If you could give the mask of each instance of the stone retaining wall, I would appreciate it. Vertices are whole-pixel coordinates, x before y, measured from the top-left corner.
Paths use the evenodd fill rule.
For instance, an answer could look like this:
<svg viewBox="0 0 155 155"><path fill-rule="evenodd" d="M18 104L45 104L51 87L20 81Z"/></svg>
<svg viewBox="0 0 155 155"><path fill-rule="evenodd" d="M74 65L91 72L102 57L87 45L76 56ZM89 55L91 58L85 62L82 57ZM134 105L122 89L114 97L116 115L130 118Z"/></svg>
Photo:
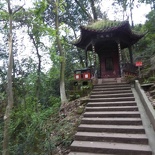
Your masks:
<svg viewBox="0 0 155 155"><path fill-rule="evenodd" d="M141 87L138 80L136 80L135 83L135 88L140 98L143 105L150 120L154 129L155 132L155 109L154 111L153 107L147 97L144 91Z"/></svg>

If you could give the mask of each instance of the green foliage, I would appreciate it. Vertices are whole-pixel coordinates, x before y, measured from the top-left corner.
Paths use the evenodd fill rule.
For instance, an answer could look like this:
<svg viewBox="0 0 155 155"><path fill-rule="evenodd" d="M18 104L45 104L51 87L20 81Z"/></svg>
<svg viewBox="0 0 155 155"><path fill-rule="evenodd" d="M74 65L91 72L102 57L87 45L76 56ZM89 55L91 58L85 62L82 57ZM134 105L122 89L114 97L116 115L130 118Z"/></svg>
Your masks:
<svg viewBox="0 0 155 155"><path fill-rule="evenodd" d="M51 132L56 128L53 124L58 116L59 109L60 103L60 99L59 102L55 100L55 104L54 102L52 107L44 108L39 104L28 98L26 104L22 104L17 107L14 110L11 117L10 136L11 134L10 149L12 155L14 154L17 155L17 154L21 155L26 154L34 154L32 155L38 154L42 155L43 154L48 154L56 147L55 144L56 144L51 137ZM36 105L37 103L37 112L36 109Z"/></svg>
<svg viewBox="0 0 155 155"><path fill-rule="evenodd" d="M155 76L151 76L153 77L149 77L149 81L152 82L154 82L155 84Z"/></svg>
<svg viewBox="0 0 155 155"><path fill-rule="evenodd" d="M143 79L143 82L141 83L147 84L151 82L147 79Z"/></svg>
<svg viewBox="0 0 155 155"><path fill-rule="evenodd" d="M141 81L141 83L145 84L154 83L155 83L155 77L153 76L151 76L147 78L142 78Z"/></svg>
<svg viewBox="0 0 155 155"><path fill-rule="evenodd" d="M45 155L56 154L57 147L66 147L70 146L71 143L73 139L72 139L75 132L74 129L76 125L76 123L74 127L71 121L76 121L74 120L70 121L68 117L64 118L59 115L60 99L51 97L51 102L53 102L51 107L46 108L40 104L36 103L34 99L28 98L26 100L26 104L21 104L13 110L11 118L10 133L11 136L10 141L10 154L13 155L21 155L25 154L30 155ZM81 109L77 110L77 113L81 113L83 109L83 106ZM36 112L36 104L38 108ZM0 138L2 137L0 134Z"/></svg>
<svg viewBox="0 0 155 155"><path fill-rule="evenodd" d="M101 30L109 28L114 26L118 26L121 22L117 21L105 20L100 20L102 21L98 21L94 23L93 24L88 26L88 28L97 30Z"/></svg>
<svg viewBox="0 0 155 155"><path fill-rule="evenodd" d="M136 77L132 75L129 75L125 77L125 81L128 83L132 83L130 84L134 83L134 82L136 78Z"/></svg>
<svg viewBox="0 0 155 155"><path fill-rule="evenodd" d="M142 60L150 58L151 56L155 54L155 45L154 41L155 37L155 28L154 24L155 20L155 12L154 10L150 12L149 12L147 16L146 15L147 19L147 20L145 24L143 25L140 24L135 26L135 30L136 30L142 33L146 33L147 31L147 33L144 37L143 39L142 39L136 44L135 49L136 53L135 51L135 57L138 57L136 56L137 54L139 58L140 56Z"/></svg>
<svg viewBox="0 0 155 155"><path fill-rule="evenodd" d="M89 81L85 81L81 80L77 81L72 79L72 81L71 79L68 87L68 95L70 100L74 100L79 98L82 97L87 96L89 95L91 91L93 86L92 87L92 82L88 80Z"/></svg>
<svg viewBox="0 0 155 155"><path fill-rule="evenodd" d="M1 116L0 119L0 154L2 154L2 149L3 143L2 145L3 139L3 126L4 128L3 124L4 126L3 121Z"/></svg>

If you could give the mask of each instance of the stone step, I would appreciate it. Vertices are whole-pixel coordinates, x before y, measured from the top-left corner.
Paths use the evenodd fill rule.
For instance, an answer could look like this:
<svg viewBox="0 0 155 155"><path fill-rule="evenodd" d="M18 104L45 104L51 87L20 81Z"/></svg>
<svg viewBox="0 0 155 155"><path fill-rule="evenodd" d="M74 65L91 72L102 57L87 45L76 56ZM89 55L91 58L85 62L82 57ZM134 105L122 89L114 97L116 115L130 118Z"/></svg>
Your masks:
<svg viewBox="0 0 155 155"><path fill-rule="evenodd" d="M74 141L71 146L71 151L84 152L99 153L103 153L125 155L152 155L152 150L151 152L150 146L146 145L130 144L119 143L109 142L97 142L81 141Z"/></svg>
<svg viewBox="0 0 155 155"><path fill-rule="evenodd" d="M91 95L90 98L106 98L109 97L107 98L118 97L133 97L134 96L133 93L118 93L116 94L99 94Z"/></svg>
<svg viewBox="0 0 155 155"><path fill-rule="evenodd" d="M75 135L75 140L80 141L91 141L106 142L104 141L109 142L125 143L138 144L148 144L148 140L145 134L135 134L119 133L114 133L100 132L102 133L94 132L77 132Z"/></svg>
<svg viewBox="0 0 155 155"><path fill-rule="evenodd" d="M142 125L104 125L98 124L100 125L94 124L80 124L78 127L78 131L87 132L103 132L114 133L112 132L119 133L129 133L144 134L145 132L145 131Z"/></svg>
<svg viewBox="0 0 155 155"><path fill-rule="evenodd" d="M145 133L145 129L144 129L138 108L133 94L130 85L125 83L103 83L105 84L95 85L93 90L91 94L84 112L83 117L80 124L77 129L77 133L75 134L75 138L71 146L71 151L69 155L115 155L113 154L122 155L153 155L150 147L148 144L148 139Z"/></svg>
<svg viewBox="0 0 155 155"><path fill-rule="evenodd" d="M110 91L123 90L131 90L131 87L116 87L114 88L95 88L94 87L93 92L96 91Z"/></svg>
<svg viewBox="0 0 155 155"><path fill-rule="evenodd" d="M113 154L106 154L100 153L102 154L98 153L93 153L79 152L71 152L67 155L115 155Z"/></svg>
<svg viewBox="0 0 155 155"><path fill-rule="evenodd" d="M106 85L121 85L119 84L123 85L121 84L125 85L123 84L129 84L125 82L118 83L115 81L108 82L108 80L106 83L106 81L103 83L96 84L93 86Z"/></svg>
<svg viewBox="0 0 155 155"><path fill-rule="evenodd" d="M135 101L135 98L133 97L114 97L112 98L91 98L87 101L90 102L110 102L123 101Z"/></svg>
<svg viewBox="0 0 155 155"><path fill-rule="evenodd" d="M119 106L135 106L138 104L134 101L122 101L118 102L88 102L87 107L104 107Z"/></svg>
<svg viewBox="0 0 155 155"><path fill-rule="evenodd" d="M109 91L104 90L106 91L93 91L92 90L91 95L100 94L114 94L119 93L117 94L122 93L132 93L132 90L130 89L128 90L121 90L117 91L119 90Z"/></svg>
<svg viewBox="0 0 155 155"><path fill-rule="evenodd" d="M85 117L98 117L102 118L109 117L107 118L114 117L118 117L116 118L121 117L125 118L127 117L130 118L128 117L132 118L136 117L140 117L140 113L136 111L135 112L131 111L133 112L127 111L124 112L120 111L122 112L118 111L113 111L111 112L86 112L82 115Z"/></svg>
<svg viewBox="0 0 155 155"><path fill-rule="evenodd" d="M86 107L85 110L87 112L92 112L95 111L93 112L99 111L103 111L101 112L106 111L138 111L138 107L136 106L113 106L109 107Z"/></svg>
<svg viewBox="0 0 155 155"><path fill-rule="evenodd" d="M109 88L122 87L132 87L128 84L104 84L102 85L94 85L94 88Z"/></svg>
<svg viewBox="0 0 155 155"><path fill-rule="evenodd" d="M94 117L90 118L85 118L85 117L81 119L81 124L95 124L110 125L142 125L142 120L139 118L98 118Z"/></svg>
<svg viewBox="0 0 155 155"><path fill-rule="evenodd" d="M97 80L101 83L114 83L115 82L116 83L117 82L117 78L100 78Z"/></svg>

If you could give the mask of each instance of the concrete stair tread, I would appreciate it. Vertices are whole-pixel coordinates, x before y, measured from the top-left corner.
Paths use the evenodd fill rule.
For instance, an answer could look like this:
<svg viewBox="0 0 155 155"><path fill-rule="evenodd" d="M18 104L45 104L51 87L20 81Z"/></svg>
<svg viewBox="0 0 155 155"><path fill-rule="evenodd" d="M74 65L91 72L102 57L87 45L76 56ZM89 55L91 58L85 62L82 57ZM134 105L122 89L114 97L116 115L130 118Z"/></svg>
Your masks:
<svg viewBox="0 0 155 155"><path fill-rule="evenodd" d="M127 104L127 106L131 104L132 106L133 104L136 105L138 104L134 101L118 101L116 102L89 102L88 101L87 106L94 106L92 105L97 106L97 105L108 106L106 105L111 106L112 105L113 106L118 104L119 105L126 106Z"/></svg>
<svg viewBox="0 0 155 155"><path fill-rule="evenodd" d="M107 101L105 102L110 102L115 101L113 102L120 101L135 101L135 98L133 97L109 97L111 98L107 97L103 97L105 98L91 98L87 101L90 102L102 102Z"/></svg>
<svg viewBox="0 0 155 155"><path fill-rule="evenodd" d="M89 102L87 103L87 107L90 106L88 107L93 106L100 106L98 105L103 106L107 106L105 107L110 106L118 105L125 106L129 106L131 104L132 105L136 105L138 104L134 101L118 101L116 102Z"/></svg>
<svg viewBox="0 0 155 155"><path fill-rule="evenodd" d="M108 111L110 112L104 111L106 112L99 111L93 112L95 111L91 112L86 112L84 113L84 117L88 115L92 116L95 115L95 117L99 116L99 115L103 116L102 115L108 116L109 115L114 117L118 115L119 117L119 114L121 118L121 116L125 117L126 114L126 117L130 115L135 116L135 115L140 117L140 113L137 111L124 111L126 112L122 111Z"/></svg>
<svg viewBox="0 0 155 155"><path fill-rule="evenodd" d="M89 96L92 98L96 97L100 98L105 97L133 97L133 94L131 93L118 93L116 94L99 94Z"/></svg>
<svg viewBox="0 0 155 155"><path fill-rule="evenodd" d="M130 90L131 90L130 86L129 88L95 88L94 87L93 92L104 91L110 91L112 92L115 91L113 92L117 91Z"/></svg>
<svg viewBox="0 0 155 155"><path fill-rule="evenodd" d="M120 93L110 94L111 93L107 94L104 94L104 91L102 94L103 96L112 95L125 95L132 94L133 96L133 93L131 91L130 93L126 92L120 92L122 93L118 92ZM90 95L93 96L99 96L97 94L95 95Z"/></svg>
<svg viewBox="0 0 155 155"><path fill-rule="evenodd" d="M122 106L115 106L105 107L99 106L101 107L85 107L88 108L94 108L92 109L99 108L103 108L107 109L107 108L111 109L109 108L117 108L115 109L120 108L126 108L124 109L131 108L137 108L139 106L124 106L126 107Z"/></svg>
<svg viewBox="0 0 155 155"><path fill-rule="evenodd" d="M130 85L128 83L124 81L125 82L118 83L115 81L117 80L113 81L105 81L104 83L96 84L93 86L106 85L115 85L126 84Z"/></svg>
<svg viewBox="0 0 155 155"><path fill-rule="evenodd" d="M116 93L133 93L132 92L131 88L130 90L121 90L118 92L117 90L115 91L106 91L108 90L100 91L94 91L92 90L91 94L98 94L103 93L101 94L106 94L113 93L111 94Z"/></svg>
<svg viewBox="0 0 155 155"><path fill-rule="evenodd" d="M133 126L135 125L100 125L88 124L90 125L86 124L80 124L79 127L93 128L108 128L121 129L144 129L142 125L136 126L138 125Z"/></svg>
<svg viewBox="0 0 155 155"><path fill-rule="evenodd" d="M132 144L148 144L148 139L146 135L147 134L140 134L134 133L136 134L130 133L116 133L112 132L114 133L102 132L88 132L85 131L81 132L77 132L75 136L75 140L82 141L92 141L111 142L125 143Z"/></svg>
<svg viewBox="0 0 155 155"><path fill-rule="evenodd" d="M106 98L98 98L98 100L108 99L106 100L110 99L108 100L113 99L120 99L121 102L122 99L126 99L135 98L133 97L115 97L111 98L111 96L109 99L108 95ZM91 100L91 99L90 98L90 100Z"/></svg>
<svg viewBox="0 0 155 155"><path fill-rule="evenodd" d="M116 84L118 85L114 84L105 84L103 85L94 85L94 88L109 88L122 87L130 87L130 85L128 84Z"/></svg>
<svg viewBox="0 0 155 155"><path fill-rule="evenodd" d="M90 132L105 132L114 133L112 132L119 133L135 133L133 134L137 133L144 134L145 132L145 131L142 125L114 125L110 124L110 125L105 124L107 125L101 124L80 124L78 128L78 131L87 132L85 131Z"/></svg>
<svg viewBox="0 0 155 155"><path fill-rule="evenodd" d="M110 86L106 85L108 86L94 86L94 89L131 89L131 87L129 86L122 86L124 85L120 86L119 85L117 86Z"/></svg>
<svg viewBox="0 0 155 155"><path fill-rule="evenodd" d="M67 155L115 155L113 154L109 154L97 153L93 153L79 152L71 152Z"/></svg>
<svg viewBox="0 0 155 155"><path fill-rule="evenodd" d="M101 152L106 153L112 153L117 154L119 153L124 154L122 153L127 154L134 154L134 155L139 153L139 155L145 155L146 152L146 155L152 155L152 153L151 149L149 145L135 144L118 143L110 142L96 142L92 141L94 142L88 141L76 141L76 140L72 143L71 148L71 150L76 151L82 151L86 150L86 152L90 152L93 153L91 152L99 153L97 152L103 153Z"/></svg>
<svg viewBox="0 0 155 155"><path fill-rule="evenodd" d="M106 88L102 87L104 88L100 87L97 87L92 90L94 91L106 91L115 90L113 91L118 90L131 90L131 87L113 87L115 88L111 87L107 88L109 87Z"/></svg>
<svg viewBox="0 0 155 155"><path fill-rule="evenodd" d="M107 110L120 111L118 110L123 111L121 110L125 111L128 111L129 109L134 110L138 110L138 107L136 106L113 106L105 107L99 106L101 107L97 106L99 107L87 107L85 108L86 112L88 110L95 110L93 111L98 110L103 111Z"/></svg>
<svg viewBox="0 0 155 155"><path fill-rule="evenodd" d="M121 117L122 118L117 117L111 118L112 117L107 118L91 117L92 118L86 117L85 117L81 119L81 124L100 124L115 125L140 125L142 124L142 120L139 118L131 118L125 117L127 118Z"/></svg>
<svg viewBox="0 0 155 155"><path fill-rule="evenodd" d="M146 134L136 134L122 133L114 133L100 132L101 133L97 132L78 132L74 135L77 136L84 136L93 137L91 138L96 137L112 137L123 138L138 139L147 139L147 138Z"/></svg>
<svg viewBox="0 0 155 155"><path fill-rule="evenodd" d="M96 120L107 121L112 121L110 120L114 121L112 120L119 121L138 121L136 120L141 121L141 118L97 118L99 117L89 118L83 117L82 120L92 120L90 121L94 120L98 121Z"/></svg>
<svg viewBox="0 0 155 155"><path fill-rule="evenodd" d="M132 114L130 115L135 114L141 114L137 111L124 111L126 112L122 111L115 111L105 112L107 111L103 112L97 112L99 111L95 112L85 112L84 115L87 114L93 114L91 115L96 114L115 114L113 115L118 114Z"/></svg>

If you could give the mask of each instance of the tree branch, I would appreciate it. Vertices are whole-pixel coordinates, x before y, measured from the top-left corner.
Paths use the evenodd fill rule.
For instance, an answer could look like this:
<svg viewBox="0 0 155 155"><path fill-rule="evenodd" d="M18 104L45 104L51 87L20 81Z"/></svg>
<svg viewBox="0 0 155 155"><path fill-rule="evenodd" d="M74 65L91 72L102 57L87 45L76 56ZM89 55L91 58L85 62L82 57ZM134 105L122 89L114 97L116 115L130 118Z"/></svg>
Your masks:
<svg viewBox="0 0 155 155"><path fill-rule="evenodd" d="M17 13L18 11L22 9L25 4L25 0L24 3L24 4L18 8L18 9L13 12L13 15Z"/></svg>
<svg viewBox="0 0 155 155"><path fill-rule="evenodd" d="M94 0L90 0L92 11L94 19L94 21L97 21L98 17L97 19L97 14L94 2Z"/></svg>
<svg viewBox="0 0 155 155"><path fill-rule="evenodd" d="M78 0L75 0L75 2L79 5L82 10L88 17L88 19L89 17L92 22L93 20L93 18L91 16L80 3Z"/></svg>

